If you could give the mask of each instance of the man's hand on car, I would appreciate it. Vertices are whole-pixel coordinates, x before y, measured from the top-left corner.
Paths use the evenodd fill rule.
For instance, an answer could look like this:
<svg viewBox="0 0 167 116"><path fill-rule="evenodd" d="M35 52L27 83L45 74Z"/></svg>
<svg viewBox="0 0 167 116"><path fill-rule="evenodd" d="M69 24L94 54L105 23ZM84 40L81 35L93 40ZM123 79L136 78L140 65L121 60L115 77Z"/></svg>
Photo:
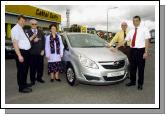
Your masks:
<svg viewBox="0 0 167 116"><path fill-rule="evenodd" d="M109 49L113 52L119 51L118 50L118 49L113 47L112 47Z"/></svg>

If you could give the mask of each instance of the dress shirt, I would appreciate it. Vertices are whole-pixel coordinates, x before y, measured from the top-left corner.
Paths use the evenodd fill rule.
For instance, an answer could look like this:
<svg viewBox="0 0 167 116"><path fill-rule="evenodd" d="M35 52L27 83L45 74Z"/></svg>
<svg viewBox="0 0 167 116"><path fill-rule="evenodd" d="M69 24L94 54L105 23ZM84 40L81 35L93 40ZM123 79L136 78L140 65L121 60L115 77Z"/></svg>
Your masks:
<svg viewBox="0 0 167 116"><path fill-rule="evenodd" d="M31 48L30 42L25 34L25 33L22 27L18 24L17 24L12 28L11 33L11 37L12 41L15 40L19 43L18 44L19 49L28 50Z"/></svg>
<svg viewBox="0 0 167 116"><path fill-rule="evenodd" d="M145 48L145 41L146 39L150 39L151 37L149 32L147 28L143 26L138 26L137 29L137 33L135 42L135 46L132 48ZM130 30L125 39L125 40L129 41L130 39L132 41L134 33L135 33L135 26L134 28ZM131 44L130 47L132 47Z"/></svg>
<svg viewBox="0 0 167 116"><path fill-rule="evenodd" d="M31 29L33 33L37 35L38 31L37 29Z"/></svg>

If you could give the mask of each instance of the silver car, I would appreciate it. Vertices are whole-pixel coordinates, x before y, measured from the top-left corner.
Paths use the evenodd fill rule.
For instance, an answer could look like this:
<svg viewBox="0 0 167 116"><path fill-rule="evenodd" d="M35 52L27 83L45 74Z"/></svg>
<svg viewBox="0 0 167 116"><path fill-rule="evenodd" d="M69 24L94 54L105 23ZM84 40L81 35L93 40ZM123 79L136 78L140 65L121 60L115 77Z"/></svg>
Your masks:
<svg viewBox="0 0 167 116"><path fill-rule="evenodd" d="M122 81L126 79L128 72L127 68L129 63L126 55L119 51L113 52L108 48L104 45L106 45L106 41L105 41L96 35L95 34L75 33L63 33L61 36L65 47L64 52L63 61L65 61L66 67L66 78L68 83L72 86L79 84L77 83L82 83L99 85L103 85L110 84Z"/></svg>

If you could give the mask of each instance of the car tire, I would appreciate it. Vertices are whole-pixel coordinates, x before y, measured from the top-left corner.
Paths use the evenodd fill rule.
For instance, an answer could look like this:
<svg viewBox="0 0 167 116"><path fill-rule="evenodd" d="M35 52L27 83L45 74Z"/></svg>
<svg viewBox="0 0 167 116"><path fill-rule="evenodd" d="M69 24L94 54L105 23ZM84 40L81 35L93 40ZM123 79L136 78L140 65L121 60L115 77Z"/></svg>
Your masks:
<svg viewBox="0 0 167 116"><path fill-rule="evenodd" d="M71 86L75 86L79 84L78 80L76 78L75 72L72 66L70 65L68 65L66 71L66 79L69 85Z"/></svg>

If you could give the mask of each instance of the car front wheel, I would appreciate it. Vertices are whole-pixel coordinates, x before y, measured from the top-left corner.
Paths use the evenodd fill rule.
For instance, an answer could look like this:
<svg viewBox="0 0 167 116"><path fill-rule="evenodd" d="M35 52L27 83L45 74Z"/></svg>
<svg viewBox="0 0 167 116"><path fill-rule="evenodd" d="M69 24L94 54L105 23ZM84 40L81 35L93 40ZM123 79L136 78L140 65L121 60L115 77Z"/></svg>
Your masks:
<svg viewBox="0 0 167 116"><path fill-rule="evenodd" d="M75 75L75 72L72 66L71 65L67 67L66 73L66 77L67 81L69 84L69 85L74 86L78 84L78 82Z"/></svg>

